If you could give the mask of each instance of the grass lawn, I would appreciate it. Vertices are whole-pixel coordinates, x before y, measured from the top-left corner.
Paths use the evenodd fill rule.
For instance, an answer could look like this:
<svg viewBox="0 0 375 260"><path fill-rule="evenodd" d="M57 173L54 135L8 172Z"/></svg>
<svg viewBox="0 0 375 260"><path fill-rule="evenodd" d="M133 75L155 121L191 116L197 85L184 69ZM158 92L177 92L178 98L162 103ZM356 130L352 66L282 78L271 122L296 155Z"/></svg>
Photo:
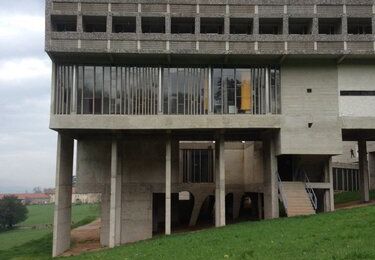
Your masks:
<svg viewBox="0 0 375 260"><path fill-rule="evenodd" d="M341 204L355 201L359 201L361 199L360 194L358 191L349 191L347 192L342 192L335 194L334 198L335 204ZM373 191L370 191L370 199L375 199L375 190L371 190Z"/></svg>
<svg viewBox="0 0 375 260"><path fill-rule="evenodd" d="M32 205L27 207L29 211L27 220L19 224L18 223L18 228L8 231L0 233L0 259L2 259L2 251L7 250L11 250L16 247L33 240L37 240L46 236L51 233L52 229L54 204L49 204L47 205ZM72 219L73 223L81 222L86 219L86 220L94 220L98 215L99 209L98 205L85 205L74 205L72 209Z"/></svg>
<svg viewBox="0 0 375 260"><path fill-rule="evenodd" d="M114 249L84 254L76 257L72 257L73 260L92 259L213 259L322 259L375 259L375 249L374 245L375 235L375 206L346 210L306 217L286 218L276 220L255 222L246 222L227 226L222 228L205 230L189 233L172 235L168 237L162 236L149 240L119 247ZM9 259L16 256L20 259L49 259L52 240L51 234L41 239L7 251L0 253L0 259Z"/></svg>

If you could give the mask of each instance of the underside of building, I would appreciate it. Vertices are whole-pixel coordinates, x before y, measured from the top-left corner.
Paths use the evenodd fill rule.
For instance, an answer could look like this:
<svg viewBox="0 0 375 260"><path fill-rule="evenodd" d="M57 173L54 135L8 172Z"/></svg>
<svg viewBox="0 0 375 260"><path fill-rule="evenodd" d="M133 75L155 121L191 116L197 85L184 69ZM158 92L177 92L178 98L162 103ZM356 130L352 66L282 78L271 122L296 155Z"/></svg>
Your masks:
<svg viewBox="0 0 375 260"><path fill-rule="evenodd" d="M46 50L52 61L52 83L50 128L58 132L53 256L58 256L70 247L71 198L73 161L76 157L77 188L80 193L101 193L101 244L109 247L150 238L155 234L213 226L217 227L243 220L256 220L312 214L334 210L333 195L340 166L332 164L332 156L343 154L343 141L357 142L358 148L357 166L345 176L347 186L361 191L363 201L369 201L369 168L366 142L375 140L375 83L374 3L370 1L307 1L265 1L217 0L213 1L181 0L177 1L115 0L46 0ZM374 168L370 154L370 170Z"/></svg>

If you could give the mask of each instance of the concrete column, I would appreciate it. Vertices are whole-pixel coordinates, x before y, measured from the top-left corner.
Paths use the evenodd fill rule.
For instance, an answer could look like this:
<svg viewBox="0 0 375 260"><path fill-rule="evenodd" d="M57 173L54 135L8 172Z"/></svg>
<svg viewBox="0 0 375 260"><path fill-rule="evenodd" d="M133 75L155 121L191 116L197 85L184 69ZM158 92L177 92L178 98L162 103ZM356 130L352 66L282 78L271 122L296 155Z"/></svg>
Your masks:
<svg viewBox="0 0 375 260"><path fill-rule="evenodd" d="M369 167L370 183L370 190L374 190L375 188L375 152L371 152L370 154L369 152Z"/></svg>
<svg viewBox="0 0 375 260"><path fill-rule="evenodd" d="M121 197L122 193L121 186L122 182L121 173L121 156L119 159L119 145L117 140L113 140L111 150L111 177L110 200L110 208L109 231L109 247L112 248L116 246L120 245L121 239Z"/></svg>
<svg viewBox="0 0 375 260"><path fill-rule="evenodd" d="M222 133L216 141L215 146L215 187L216 185L215 192L215 226L218 227L225 226L225 160L224 149L225 143L224 136Z"/></svg>
<svg viewBox="0 0 375 260"><path fill-rule="evenodd" d="M55 204L54 215L53 242L53 258L61 254L70 248L71 214L72 185L73 163L74 140L71 138L58 133L57 149L56 170Z"/></svg>
<svg viewBox="0 0 375 260"><path fill-rule="evenodd" d="M267 137L269 138L264 139L263 143L264 159L264 218L267 219L278 218L279 216L278 188L277 171L277 159L276 157L274 143L271 137Z"/></svg>
<svg viewBox="0 0 375 260"><path fill-rule="evenodd" d="M364 202L369 202L369 171L368 167L367 150L367 145L365 140L361 140L359 141L358 142L359 164L359 177L360 183L359 187L360 187L361 200Z"/></svg>
<svg viewBox="0 0 375 260"><path fill-rule="evenodd" d="M191 215L189 223L189 226L195 226L199 216L200 210L205 199L209 194L197 195L199 194L194 194L194 200L195 198L194 205Z"/></svg>
<svg viewBox="0 0 375 260"><path fill-rule="evenodd" d="M334 211L334 195L333 180L332 161L332 157L330 157L326 163L325 165L325 169L324 182L329 183L330 183L330 188L324 191L324 211L327 212Z"/></svg>
<svg viewBox="0 0 375 260"><path fill-rule="evenodd" d="M166 159L165 163L166 163L165 167L165 172L166 176L165 181L165 234L170 236L171 232L171 140L169 136L166 141Z"/></svg>

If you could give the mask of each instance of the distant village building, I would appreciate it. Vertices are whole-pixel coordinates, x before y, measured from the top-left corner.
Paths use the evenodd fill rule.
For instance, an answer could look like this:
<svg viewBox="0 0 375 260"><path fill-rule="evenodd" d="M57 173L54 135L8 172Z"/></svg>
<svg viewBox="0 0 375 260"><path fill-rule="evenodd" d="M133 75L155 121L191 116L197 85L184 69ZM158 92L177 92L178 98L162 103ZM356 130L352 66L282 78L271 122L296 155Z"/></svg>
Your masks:
<svg viewBox="0 0 375 260"><path fill-rule="evenodd" d="M2 199L6 196L14 196L18 198L24 205L31 205L42 204L46 204L50 203L50 197L48 194L42 193L20 193L18 194L0 194L0 199Z"/></svg>

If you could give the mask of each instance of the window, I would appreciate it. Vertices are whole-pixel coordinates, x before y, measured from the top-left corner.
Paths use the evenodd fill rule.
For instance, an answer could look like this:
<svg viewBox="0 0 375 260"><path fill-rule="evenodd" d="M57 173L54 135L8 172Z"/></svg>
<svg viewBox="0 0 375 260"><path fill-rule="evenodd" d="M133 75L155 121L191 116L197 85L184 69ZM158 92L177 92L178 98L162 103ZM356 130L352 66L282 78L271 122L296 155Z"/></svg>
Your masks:
<svg viewBox="0 0 375 260"><path fill-rule="evenodd" d="M208 76L209 70L206 68L164 68L163 71L163 83L162 81L164 100L164 114L188 114L192 115L197 114L208 114Z"/></svg>
<svg viewBox="0 0 375 260"><path fill-rule="evenodd" d="M252 34L253 24L253 23L252 19L246 18L231 18L230 21L230 34Z"/></svg>
<svg viewBox="0 0 375 260"><path fill-rule="evenodd" d="M213 149L181 149L182 156L183 176L183 183L209 183L214 182L213 177L214 162L213 153Z"/></svg>
<svg viewBox="0 0 375 260"><path fill-rule="evenodd" d="M375 96L375 91L363 90L342 90L344 91L340 91L340 95L343 96Z"/></svg>
<svg viewBox="0 0 375 260"><path fill-rule="evenodd" d="M215 114L235 114L239 113L258 114L264 114L268 112L275 114L280 113L280 74L278 68L271 68L261 67L259 68L240 68L236 69L222 68L224 69L218 68L213 69L212 83L213 99L213 110ZM267 81L269 86L265 86ZM265 95L268 90L268 96ZM269 102L265 102L268 98ZM267 104L270 106L267 109ZM268 81L266 79L268 75Z"/></svg>
<svg viewBox="0 0 375 260"><path fill-rule="evenodd" d="M184 34L182 33L194 34L195 32L195 18L176 17L172 17L171 20L171 33L174 34Z"/></svg>
<svg viewBox="0 0 375 260"><path fill-rule="evenodd" d="M136 31L136 17L113 17L113 24L112 29L114 33L135 33Z"/></svg>
<svg viewBox="0 0 375 260"><path fill-rule="evenodd" d="M260 18L259 21L259 33L262 34L282 34L283 32L283 20L280 18Z"/></svg>
<svg viewBox="0 0 375 260"><path fill-rule="evenodd" d="M372 34L372 19L370 18L348 18L348 34Z"/></svg>
<svg viewBox="0 0 375 260"><path fill-rule="evenodd" d="M165 33L165 18L163 17L142 17L142 32L145 33Z"/></svg>
<svg viewBox="0 0 375 260"><path fill-rule="evenodd" d="M310 18L290 18L289 21L289 34L311 34L312 32L312 19Z"/></svg>
<svg viewBox="0 0 375 260"><path fill-rule="evenodd" d="M320 18L319 21L319 34L326 34L330 35L335 34L341 34L341 27L342 29L341 22L341 18Z"/></svg>
<svg viewBox="0 0 375 260"><path fill-rule="evenodd" d="M60 32L64 32L75 31L77 30L77 18L78 17L74 16L55 15L51 16L52 31Z"/></svg>
<svg viewBox="0 0 375 260"><path fill-rule="evenodd" d="M200 31L202 34L223 34L224 32L224 18L201 18L201 22Z"/></svg>
<svg viewBox="0 0 375 260"><path fill-rule="evenodd" d="M83 31L86 32L106 32L106 30L107 18L103 16L83 16Z"/></svg>

